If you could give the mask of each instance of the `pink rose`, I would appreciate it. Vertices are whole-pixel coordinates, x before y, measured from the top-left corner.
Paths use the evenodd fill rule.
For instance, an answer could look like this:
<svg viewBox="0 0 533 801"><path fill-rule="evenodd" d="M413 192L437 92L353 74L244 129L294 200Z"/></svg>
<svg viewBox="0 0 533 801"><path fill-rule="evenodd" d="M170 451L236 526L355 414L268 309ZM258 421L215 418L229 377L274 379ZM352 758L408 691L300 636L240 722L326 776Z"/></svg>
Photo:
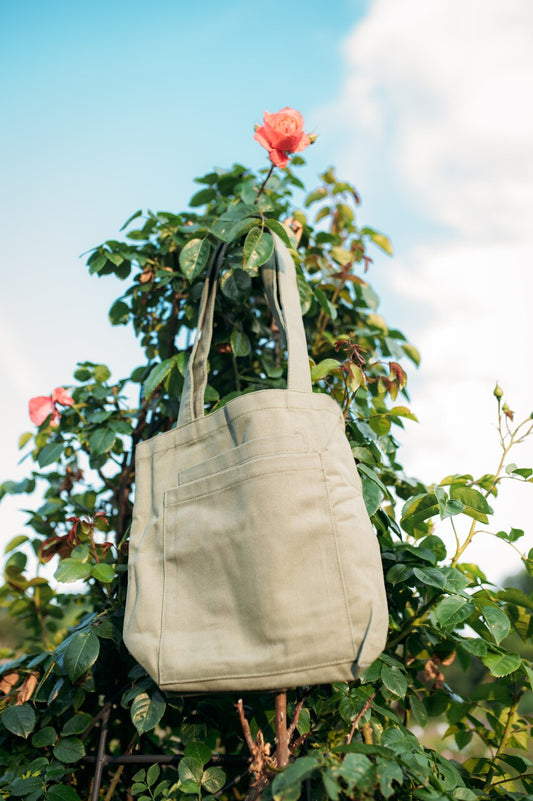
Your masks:
<svg viewBox="0 0 533 801"><path fill-rule="evenodd" d="M55 404L59 403L66 406L70 406L74 404L74 400L62 387L58 387L53 392L51 396L38 396L30 399L29 404L29 413L31 421L39 426L44 422L49 415L52 415L50 423L53 427L59 424L60 413Z"/></svg>
<svg viewBox="0 0 533 801"><path fill-rule="evenodd" d="M263 126L256 128L254 139L267 149L272 163L279 167L285 167L288 162L288 154L300 152L310 144L312 140L303 130L304 122L302 115L293 108L287 107L274 114L264 112Z"/></svg>

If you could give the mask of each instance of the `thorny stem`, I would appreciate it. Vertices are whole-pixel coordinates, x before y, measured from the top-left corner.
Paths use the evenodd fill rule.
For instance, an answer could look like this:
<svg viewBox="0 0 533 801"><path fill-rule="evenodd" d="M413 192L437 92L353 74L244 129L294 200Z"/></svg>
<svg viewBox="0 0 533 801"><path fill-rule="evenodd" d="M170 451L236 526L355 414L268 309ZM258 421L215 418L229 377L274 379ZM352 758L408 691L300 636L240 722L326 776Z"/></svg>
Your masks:
<svg viewBox="0 0 533 801"><path fill-rule="evenodd" d="M498 398L498 427L500 442L502 449L502 454L490 486L484 493L486 499L494 490L500 480L504 465L510 451L516 444L523 441L533 430L533 425L526 432L517 437L518 434L523 427L528 424L529 418L523 421L512 432L509 428L507 416L506 421L507 434L504 434L502 428L502 420L500 400ZM457 534L456 535L457 546L455 554L451 562L451 566L455 567L458 561L473 539L475 535L480 532L476 528L476 520L473 520L466 538L462 545L459 544Z"/></svg>

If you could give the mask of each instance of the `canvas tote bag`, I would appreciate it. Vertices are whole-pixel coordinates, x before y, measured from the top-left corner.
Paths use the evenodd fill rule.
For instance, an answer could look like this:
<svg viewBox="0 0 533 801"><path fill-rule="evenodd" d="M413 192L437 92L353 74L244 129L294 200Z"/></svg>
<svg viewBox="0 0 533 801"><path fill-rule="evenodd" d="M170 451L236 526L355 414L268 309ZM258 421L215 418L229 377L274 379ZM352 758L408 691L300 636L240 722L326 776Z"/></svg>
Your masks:
<svg viewBox="0 0 533 801"><path fill-rule="evenodd" d="M162 689L176 692L266 690L352 679L378 656L385 644L388 616L379 546L363 502L361 483L345 433L342 412L331 396L313 392L293 258L277 236L274 256L264 269L267 294L284 329L288 354L288 388L256 391L235 398L204 417L204 399L220 251L215 254L203 291L197 333L186 376L177 426L137 445L135 498L130 543L124 639L129 650ZM275 296L279 287L281 310Z"/></svg>

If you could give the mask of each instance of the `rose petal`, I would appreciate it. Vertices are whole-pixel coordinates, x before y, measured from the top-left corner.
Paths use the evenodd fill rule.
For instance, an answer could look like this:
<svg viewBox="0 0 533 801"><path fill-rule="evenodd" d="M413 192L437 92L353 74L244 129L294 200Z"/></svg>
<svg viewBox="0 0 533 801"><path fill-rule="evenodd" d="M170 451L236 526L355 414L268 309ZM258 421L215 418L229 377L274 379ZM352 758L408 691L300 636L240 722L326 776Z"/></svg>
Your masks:
<svg viewBox="0 0 533 801"><path fill-rule="evenodd" d="M254 134L254 139L262 146L268 150L271 149L272 146L270 142L267 137L267 133L264 126L257 129Z"/></svg>
<svg viewBox="0 0 533 801"><path fill-rule="evenodd" d="M303 133L301 137L300 141L298 145L292 152L295 153L300 152L304 149L311 144L311 140L309 136L307 134Z"/></svg>
<svg viewBox="0 0 533 801"><path fill-rule="evenodd" d="M29 415L32 422L39 426L44 422L54 409L54 405L51 397L37 396L38 397L31 398L29 402Z"/></svg>
<svg viewBox="0 0 533 801"><path fill-rule="evenodd" d="M275 149L271 149L269 152L269 157L271 161L274 165L282 168L287 166L288 162L288 158L286 152Z"/></svg>
<svg viewBox="0 0 533 801"><path fill-rule="evenodd" d="M51 397L53 402L58 403L65 405L70 406L74 404L74 400L66 391L63 387L57 387L53 392Z"/></svg>

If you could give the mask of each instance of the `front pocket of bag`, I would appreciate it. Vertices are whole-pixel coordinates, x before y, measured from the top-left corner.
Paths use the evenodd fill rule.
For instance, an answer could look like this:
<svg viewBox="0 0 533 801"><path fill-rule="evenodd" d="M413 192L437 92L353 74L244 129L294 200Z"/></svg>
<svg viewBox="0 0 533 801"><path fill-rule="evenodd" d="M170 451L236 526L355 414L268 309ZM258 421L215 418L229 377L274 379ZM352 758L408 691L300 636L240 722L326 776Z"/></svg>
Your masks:
<svg viewBox="0 0 533 801"><path fill-rule="evenodd" d="M182 485L242 464L253 459L271 455L279 455L279 453L301 453L306 451L306 441L301 433L285 434L282 436L268 436L252 439L207 459L180 470L178 477L178 485Z"/></svg>
<svg viewBox="0 0 533 801"><path fill-rule="evenodd" d="M350 659L353 651L335 532L319 453L265 457L165 492L164 553L165 580L160 659L160 683L229 676L265 675Z"/></svg>

